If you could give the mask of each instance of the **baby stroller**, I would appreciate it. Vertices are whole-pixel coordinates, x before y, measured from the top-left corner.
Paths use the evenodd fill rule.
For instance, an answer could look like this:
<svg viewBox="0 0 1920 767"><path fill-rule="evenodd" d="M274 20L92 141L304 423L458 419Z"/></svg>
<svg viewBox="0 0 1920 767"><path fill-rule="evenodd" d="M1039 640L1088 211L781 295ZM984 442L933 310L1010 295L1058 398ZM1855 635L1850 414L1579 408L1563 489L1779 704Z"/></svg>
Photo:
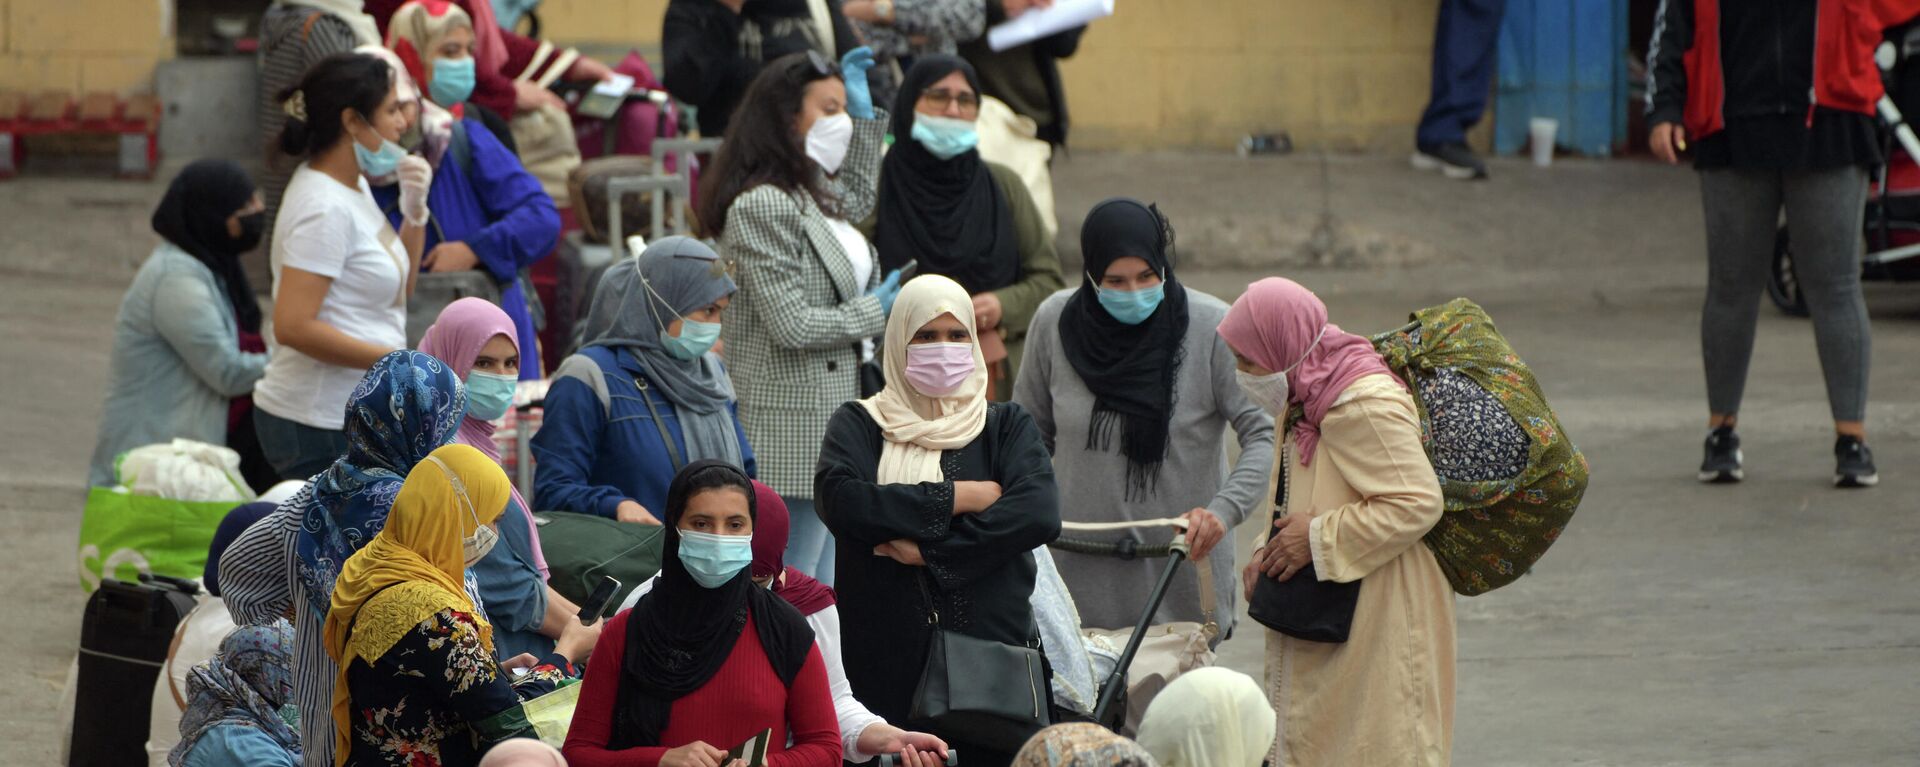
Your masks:
<svg viewBox="0 0 1920 767"><path fill-rule="evenodd" d="M1904 114L1920 115L1920 21L1891 30L1875 54L1886 91L1878 105L1879 118L1887 129L1882 147L1886 162L1874 180L1864 215L1863 279L1901 281L1920 279L1920 142ZM1807 301L1794 272L1791 240L1785 223L1779 226L1768 288L1769 297L1779 309L1791 316L1807 316Z"/></svg>

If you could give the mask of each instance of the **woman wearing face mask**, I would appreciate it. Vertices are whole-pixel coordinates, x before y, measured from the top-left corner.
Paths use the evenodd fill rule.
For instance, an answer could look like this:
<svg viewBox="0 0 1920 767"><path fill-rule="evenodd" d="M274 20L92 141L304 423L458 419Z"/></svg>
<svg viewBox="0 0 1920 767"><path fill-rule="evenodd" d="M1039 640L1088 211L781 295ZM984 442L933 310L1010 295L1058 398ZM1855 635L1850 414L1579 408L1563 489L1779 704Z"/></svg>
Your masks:
<svg viewBox="0 0 1920 767"><path fill-rule="evenodd" d="M510 484L496 462L466 445L448 445L432 452L409 472L383 528L342 566L324 626L326 650L340 668L331 692L336 763L362 765L475 764L492 744L514 737L537 737L513 688L495 660L490 622L465 592L465 572L498 544L495 522L509 498Z"/></svg>
<svg viewBox="0 0 1920 767"><path fill-rule="evenodd" d="M501 658L525 653L540 656L556 650L570 659L585 660L600 630L580 624L577 615L579 608L546 585L547 570L539 539L527 506L518 491L510 488L508 503L497 526L501 540L482 561L471 568L485 603L487 617L494 627L494 645ZM455 441L473 447L499 464L500 455L494 441L494 425L512 405L521 363L512 320L498 307L482 299L468 297L450 303L423 336L419 350L443 361L465 382L469 402Z"/></svg>
<svg viewBox="0 0 1920 767"><path fill-rule="evenodd" d="M500 287L500 305L513 320L518 347L537 350L536 330L520 274L552 251L561 227L555 203L522 164L469 109L466 102L474 88L474 29L469 16L457 6L437 0L419 0L400 6L388 24L388 44L402 63L410 80L423 84L427 100L420 105L421 152L435 171L427 200L432 216L425 238L421 268L428 272L483 271ZM400 187L393 178L372 178L374 196L396 227L404 223L399 208ZM529 353L519 376L526 381L542 377L537 354Z"/></svg>
<svg viewBox="0 0 1920 767"><path fill-rule="evenodd" d="M1214 616L1224 635L1233 628L1237 607L1230 585L1235 574L1232 544L1216 549L1231 530L1264 504L1266 479L1273 461L1273 420L1238 387L1233 354L1214 331L1228 309L1218 298L1184 287L1173 274L1173 228L1153 206L1119 197L1094 206L1080 231L1087 277L1076 291L1054 294L1037 311L1014 400L1029 409L1049 445L1064 494L1076 500L1062 515L1074 522L1121 522L1185 516L1192 557L1211 569L1215 584ZM1162 574L1160 563L1058 552L1054 554L1085 626L1128 627L1139 619L1139 595L1150 592ZM1204 620L1197 575L1186 569L1176 579L1154 622ZM1225 428L1236 433L1241 454L1228 474ZM1154 538L1127 531L1140 542L1163 542L1164 532Z"/></svg>
<svg viewBox="0 0 1920 767"><path fill-rule="evenodd" d="M348 450L343 428L345 404L363 373L386 353L406 347L405 308L420 260L428 217L426 195L433 173L425 160L407 156L395 142L407 127L390 66L375 57L344 53L321 61L298 85L281 95L289 118L281 138L284 151L308 157L295 172L279 208L271 257L274 276L274 348L263 379L255 386L256 428L263 451L284 479L304 479L320 471ZM397 234L375 202L363 176L399 175L404 222Z"/></svg>
<svg viewBox="0 0 1920 767"><path fill-rule="evenodd" d="M200 160L189 165L173 180L152 218L152 227L163 239L140 269L120 304L103 416L87 480L90 486L116 485L114 463L121 453L140 446L184 438L215 444L227 444L229 402L250 392L265 370L267 355L241 351L241 332L259 332L261 314L238 258L258 244L263 224L263 204L244 170L224 160Z"/></svg>
<svg viewBox="0 0 1920 767"><path fill-rule="evenodd" d="M1264 534L1242 578L1249 599L1258 578L1309 578L1340 583L1361 582L1346 643L1322 643L1267 631L1267 683L1281 735L1269 760L1274 765L1412 764L1443 765L1450 761L1455 645L1453 593L1422 537L1439 521L1445 506L1436 475L1422 446L1419 416L1403 382L1393 375L1369 341L1329 323L1326 307L1309 290L1281 277L1256 281L1232 306L1217 331L1234 353L1246 394L1284 424L1290 410L1300 418L1289 427L1269 491L1285 514Z"/></svg>
<svg viewBox="0 0 1920 767"><path fill-rule="evenodd" d="M917 261L919 273L950 276L972 295L995 400L1010 398L1030 323L1040 302L1063 286L1059 262L1048 231L1023 182L1013 170L983 160L975 149L980 87L972 66L954 55L933 55L919 58L907 74L892 116L896 143L883 162L875 240L884 268L898 268Z"/></svg>
<svg viewBox="0 0 1920 767"><path fill-rule="evenodd" d="M793 606L754 582L748 568L756 524L755 493L746 475L734 465L705 459L687 466L674 479L664 511L665 532L661 574L653 590L609 622L600 640L565 743L564 756L573 767L733 767L744 763L725 759L725 751L769 730L766 767L834 767L841 763L842 751L824 662L810 628Z"/></svg>
<svg viewBox="0 0 1920 767"><path fill-rule="evenodd" d="M845 656L860 659L846 669L856 697L887 721L908 722L913 692L926 661L930 611L938 612L943 628L1002 643L1039 646L1029 599L1037 571L1031 551L1059 536L1059 499L1044 442L1031 417L1019 405L987 402L987 374L975 333L971 296L953 280L929 274L906 284L887 326L883 368L887 387L875 397L845 404L834 415L822 448L815 487L821 516L838 540L839 601L846 619ZM1005 765L1012 755L969 742L966 733L933 731L965 756L967 765Z"/></svg>
<svg viewBox="0 0 1920 767"><path fill-rule="evenodd" d="M900 754L903 767L941 767L947 754L945 742L930 734L905 731L884 721L855 698L848 683L841 648L842 628L833 590L782 562L791 520L784 501L769 487L756 481L753 485L755 496L755 529L750 570L755 584L772 592L804 614L825 663L846 761L865 764L880 754ZM636 588L621 609L630 609L659 581L658 575Z"/></svg>
<svg viewBox="0 0 1920 767"><path fill-rule="evenodd" d="M852 224L872 213L885 117L866 96L864 72L873 59L864 47L848 53L843 73L859 86L847 87L841 69L817 53L794 54L768 64L747 92L707 175L715 181L702 184L697 216L705 236L719 238L721 251L736 266L741 292L725 337L730 364L752 374L739 377L740 419L766 470L760 477L787 499L794 522L786 561L828 585L833 585L833 544L814 511L812 472L827 422L836 407L861 395L859 365L872 354L870 338L880 332L899 288L898 271L881 278L872 247Z"/></svg>
<svg viewBox="0 0 1920 767"><path fill-rule="evenodd" d="M721 460L754 471L756 462L736 415L733 386L714 346L736 287L713 250L697 240L676 236L655 241L636 257L613 264L599 282L585 327L586 346L562 363L547 394L541 429L531 441L536 464L535 499L539 509L595 514L625 522L658 524L674 475L687 463L703 459Z"/></svg>
<svg viewBox="0 0 1920 767"><path fill-rule="evenodd" d="M464 387L445 362L416 351L396 351L377 362L354 389L345 430L350 449L287 502L242 532L222 555L218 572L223 599L237 624L262 625L291 615L296 634L295 698L300 710L306 767L333 766L334 723L328 712L335 668L323 645L322 627L341 565L382 528L407 473L432 451L453 441L467 405Z"/></svg>

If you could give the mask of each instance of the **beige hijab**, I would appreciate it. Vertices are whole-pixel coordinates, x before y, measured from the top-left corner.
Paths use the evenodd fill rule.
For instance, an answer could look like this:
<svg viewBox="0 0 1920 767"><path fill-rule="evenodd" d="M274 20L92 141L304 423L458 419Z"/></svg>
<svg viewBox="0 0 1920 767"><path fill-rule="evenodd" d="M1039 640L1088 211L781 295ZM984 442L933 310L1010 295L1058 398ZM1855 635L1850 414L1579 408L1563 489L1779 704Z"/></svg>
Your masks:
<svg viewBox="0 0 1920 767"><path fill-rule="evenodd" d="M977 337L971 298L959 284L944 276L928 275L913 279L900 289L885 329L883 367L885 387L878 395L859 401L879 426L885 439L877 472L879 484L908 484L945 481L939 462L943 451L962 448L974 441L984 428L987 411L987 370ZM936 398L923 395L906 379L907 348L915 332L944 313L954 315L973 336L974 371L951 396Z"/></svg>

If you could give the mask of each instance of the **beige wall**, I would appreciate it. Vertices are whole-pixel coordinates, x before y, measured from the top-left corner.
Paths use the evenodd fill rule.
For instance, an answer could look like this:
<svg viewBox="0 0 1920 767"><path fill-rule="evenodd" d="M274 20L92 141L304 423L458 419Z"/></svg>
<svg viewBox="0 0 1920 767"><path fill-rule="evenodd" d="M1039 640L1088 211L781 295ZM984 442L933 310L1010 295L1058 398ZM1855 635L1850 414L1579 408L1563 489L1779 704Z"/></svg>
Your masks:
<svg viewBox="0 0 1920 767"><path fill-rule="evenodd" d="M32 92L47 89L71 91L152 92L155 65L173 51L168 10L172 0L0 0L0 89Z"/></svg>

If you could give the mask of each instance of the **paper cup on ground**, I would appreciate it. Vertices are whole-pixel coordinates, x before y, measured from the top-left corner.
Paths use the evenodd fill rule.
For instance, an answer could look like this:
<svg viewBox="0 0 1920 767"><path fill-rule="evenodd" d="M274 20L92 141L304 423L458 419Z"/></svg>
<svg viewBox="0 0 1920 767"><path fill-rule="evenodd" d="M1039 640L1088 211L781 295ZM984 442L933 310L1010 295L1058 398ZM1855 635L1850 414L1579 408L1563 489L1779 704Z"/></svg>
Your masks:
<svg viewBox="0 0 1920 767"><path fill-rule="evenodd" d="M1531 149L1534 164L1538 167L1549 167L1552 163L1558 126L1558 120L1551 118L1532 118L1530 122Z"/></svg>

